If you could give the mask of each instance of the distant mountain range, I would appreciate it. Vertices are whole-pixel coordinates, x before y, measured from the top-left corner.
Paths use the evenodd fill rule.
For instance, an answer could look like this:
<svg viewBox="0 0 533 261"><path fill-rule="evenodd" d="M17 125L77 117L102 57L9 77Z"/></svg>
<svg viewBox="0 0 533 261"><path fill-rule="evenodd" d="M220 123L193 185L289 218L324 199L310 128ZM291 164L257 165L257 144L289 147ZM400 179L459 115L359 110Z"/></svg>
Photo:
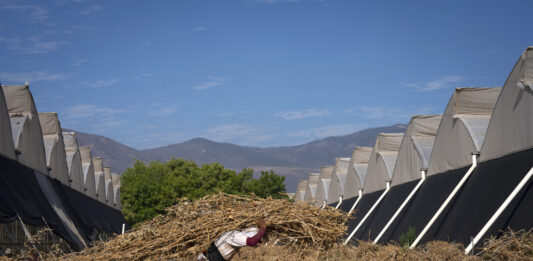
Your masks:
<svg viewBox="0 0 533 261"><path fill-rule="evenodd" d="M298 180L305 179L310 172L318 172L322 166L333 164L336 157L350 157L355 146L373 146L378 133L387 133L404 132L407 126L403 124L366 129L348 135L331 137L313 141L302 145L264 148L241 146L235 144L216 142L203 138L195 138L181 143L144 150L137 150L106 137L78 132L78 141L80 146L91 146L93 156L99 156L104 158L104 164L110 166L113 172L121 172L133 165L134 159L138 159L146 162L157 160L164 162L169 160L173 157L196 161L199 164L218 162L228 168L239 170L246 168L252 168L258 172L262 170L274 170L277 174L284 175L287 191L291 193L295 191Z"/></svg>

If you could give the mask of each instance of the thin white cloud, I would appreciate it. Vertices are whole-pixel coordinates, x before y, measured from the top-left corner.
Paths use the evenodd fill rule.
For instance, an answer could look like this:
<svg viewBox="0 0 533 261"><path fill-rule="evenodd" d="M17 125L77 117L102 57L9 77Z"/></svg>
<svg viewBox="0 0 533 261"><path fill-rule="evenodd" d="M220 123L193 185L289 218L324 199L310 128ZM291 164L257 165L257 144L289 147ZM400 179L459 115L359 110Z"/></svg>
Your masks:
<svg viewBox="0 0 533 261"><path fill-rule="evenodd" d="M203 26L195 26L197 27L193 27L193 31L199 32L204 31L208 31L208 28Z"/></svg>
<svg viewBox="0 0 533 261"><path fill-rule="evenodd" d="M360 124L352 123L354 124L342 124L332 125L321 127L309 129L302 130L289 133L288 136L295 137L299 137L308 139L323 138L333 136L337 136L349 134L362 129L368 126L364 123Z"/></svg>
<svg viewBox="0 0 533 261"><path fill-rule="evenodd" d="M327 110L306 109L308 110L300 110L283 112L279 112L275 114L277 116L282 118L286 120L291 120L302 119L312 117L321 117L329 115L331 113Z"/></svg>
<svg viewBox="0 0 533 261"><path fill-rule="evenodd" d="M408 122L413 115L422 115L433 114L434 108L430 107L404 108L395 107L373 106L362 106L345 110L346 115L356 115L365 118L378 121L385 123L403 123Z"/></svg>
<svg viewBox="0 0 533 261"><path fill-rule="evenodd" d="M429 91L436 90L449 87L451 86L467 79L466 77L462 76L450 75L452 76L445 76L429 82L423 83L408 83L403 85L409 87L410 87L420 91Z"/></svg>
<svg viewBox="0 0 533 261"><path fill-rule="evenodd" d="M120 82L120 80L118 79L110 79L106 80L98 80L91 82L82 82L86 85L95 88L103 87L107 87L112 86Z"/></svg>
<svg viewBox="0 0 533 261"><path fill-rule="evenodd" d="M210 76L207 81L201 82L192 87L193 89L198 90L203 90L221 85L230 79L223 77L214 77Z"/></svg>
<svg viewBox="0 0 533 261"><path fill-rule="evenodd" d="M120 113L126 112L127 111L115 109L103 106L94 105L86 104L79 104L66 109L64 114L66 118L73 119L89 118L98 116L99 117L108 117Z"/></svg>
<svg viewBox="0 0 533 261"><path fill-rule="evenodd" d="M101 5L93 5L89 7L80 13L83 15L88 15L98 11L102 9L104 7Z"/></svg>
<svg viewBox="0 0 533 261"><path fill-rule="evenodd" d="M138 76L145 78L152 77L153 75L153 73L142 73Z"/></svg>
<svg viewBox="0 0 533 261"><path fill-rule="evenodd" d="M39 36L34 36L26 38L14 38L0 37L0 43L4 43L7 49L18 51L28 54L37 54L48 53L59 49L64 46L68 45L69 43L65 41L50 40L46 40Z"/></svg>
<svg viewBox="0 0 533 261"><path fill-rule="evenodd" d="M41 23L45 23L49 16L49 12L42 6L33 4L21 4L17 2L4 1L4 2L0 4L0 9L15 12L19 12L24 14L24 17L28 17L28 18Z"/></svg>
<svg viewBox="0 0 533 261"><path fill-rule="evenodd" d="M51 73L43 71L34 71L32 72L4 72L0 73L0 81L19 83L23 83L27 81L30 83L36 82L47 81L63 81L69 78L69 76L65 74L57 73Z"/></svg>
<svg viewBox="0 0 533 261"><path fill-rule="evenodd" d="M72 65L76 67L78 67L82 65L88 61L87 59L78 59L74 61Z"/></svg>
<svg viewBox="0 0 533 261"><path fill-rule="evenodd" d="M174 114L174 113L178 108L178 106L176 105L160 104L153 104L150 108L145 111L149 112L147 113L153 116L168 116Z"/></svg>

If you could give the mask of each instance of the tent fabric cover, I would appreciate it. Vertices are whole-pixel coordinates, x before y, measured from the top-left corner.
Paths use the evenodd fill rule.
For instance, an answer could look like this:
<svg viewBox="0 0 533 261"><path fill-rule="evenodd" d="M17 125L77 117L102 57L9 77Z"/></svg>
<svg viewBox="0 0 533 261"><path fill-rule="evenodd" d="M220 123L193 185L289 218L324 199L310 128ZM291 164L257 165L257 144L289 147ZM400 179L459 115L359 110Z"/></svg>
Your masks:
<svg viewBox="0 0 533 261"><path fill-rule="evenodd" d="M380 133L377 138L369 162L365 180L363 193L366 194L385 189L386 185L386 182L391 180L397 155L403 138L403 133Z"/></svg>
<svg viewBox="0 0 533 261"><path fill-rule="evenodd" d="M66 159L68 170L70 186L71 187L83 193L84 191L83 167L82 166L81 155L79 149L75 132L63 132L62 134L65 147Z"/></svg>
<svg viewBox="0 0 533 261"><path fill-rule="evenodd" d="M319 180L317 186L317 191L315 197L317 201L316 205L321 205L323 201L327 201L330 184L333 171L333 166L323 166L320 173Z"/></svg>
<svg viewBox="0 0 533 261"><path fill-rule="evenodd" d="M47 176L35 171L32 169L8 158L0 156L0 165L3 165L0 175L0 202L2 205L0 208L0 222L11 222L17 220L17 215L26 223L31 225L44 227L48 224L52 230L63 238L79 251L87 245L79 229L83 225L75 222L76 216L69 212L69 205L65 203L65 198L58 195L54 188L54 183L61 184L51 179Z"/></svg>
<svg viewBox="0 0 533 261"><path fill-rule="evenodd" d="M433 229L423 238L423 242L434 239L441 240L452 240L466 245L470 243L470 239L476 235L500 206L523 177L533 166L533 162L529 159L533 158L533 149L521 151L498 158L480 163L461 191L447 215L446 219L440 223L434 225L437 229ZM505 210L484 236L479 245L487 238L491 236L498 236L504 231L510 228L516 231L522 229L530 230L533 226L533 216L532 201L525 198L531 198L531 187L531 179L528 185L517 196Z"/></svg>
<svg viewBox="0 0 533 261"><path fill-rule="evenodd" d="M103 159L100 157L93 157L92 159L94 168L95 186L96 194L96 198L101 202L105 204L106 202L106 191L104 171L103 163Z"/></svg>
<svg viewBox="0 0 533 261"><path fill-rule="evenodd" d="M533 101L531 98L533 91L530 89L522 89L517 87L524 79L533 79L533 47L528 47L518 61L509 76L494 109L486 134L486 138L487 142L483 144L480 157L480 161L484 161L497 158L512 153L529 148L533 147Z"/></svg>
<svg viewBox="0 0 533 261"><path fill-rule="evenodd" d="M308 181L305 194L304 201L308 202L310 201L314 201L315 199L317 186L319 178L320 173L310 173L308 177Z"/></svg>
<svg viewBox="0 0 533 261"><path fill-rule="evenodd" d="M105 189L106 197L106 204L112 207L114 206L114 199L113 184L110 167L104 167Z"/></svg>
<svg viewBox="0 0 533 261"><path fill-rule="evenodd" d="M90 147L86 146L81 146L83 147L79 147L80 154L82 162L83 174L84 186L84 190L85 194L91 197L96 199L96 184L94 172L94 168L91 155L91 151Z"/></svg>
<svg viewBox="0 0 533 261"><path fill-rule="evenodd" d="M66 185L69 185L69 181L68 166L66 160L66 155L65 148L61 131L61 127L56 113L40 113L38 114L44 141L46 161L49 169L49 175Z"/></svg>
<svg viewBox="0 0 533 261"><path fill-rule="evenodd" d="M379 242L395 241L398 242L400 236L405 233L411 228L415 228L415 234L418 235L441 205L448 196L451 191L467 171L470 167L468 166L462 168L448 171L444 173L427 177L425 181L418 191L383 235ZM446 209L437 221L442 220L446 213ZM452 200L450 205L454 205Z"/></svg>
<svg viewBox="0 0 533 261"><path fill-rule="evenodd" d="M393 186L421 178L420 174L420 170L428 167L429 162L434 141L442 116L438 115L420 115L418 116L413 116L408 126L401 144L398 154L397 162L396 162L391 184Z"/></svg>
<svg viewBox="0 0 533 261"><path fill-rule="evenodd" d="M16 160L14 144L13 142L11 127L8 109L7 106L3 90L0 87L0 155L12 159Z"/></svg>
<svg viewBox="0 0 533 261"><path fill-rule="evenodd" d="M336 158L336 160L330 184L330 187L328 191L328 203L338 202L339 196L344 196L344 190L347 172L351 158Z"/></svg>
<svg viewBox="0 0 533 261"><path fill-rule="evenodd" d="M307 180L299 180L298 183L296 192L295 197L296 200L299 201L304 201L305 197L305 193L307 185Z"/></svg>
<svg viewBox="0 0 533 261"><path fill-rule="evenodd" d="M423 145L421 144L415 145L412 139L418 137L420 143L424 143L428 141L433 141L435 136L441 119L441 115L422 115L412 117L402 141L395 166L391 184L391 188L382 201L360 227L355 237L360 239L363 235L373 240L394 214L416 185L421 177L420 174L420 168L428 167L423 164L429 161L429 156L427 152L432 147L432 143ZM418 147L430 147L424 149Z"/></svg>
<svg viewBox="0 0 533 261"><path fill-rule="evenodd" d="M367 212L371 209L375 202L376 202L383 192L383 190L378 190L380 191L375 191L371 193L365 194L363 195L353 213L352 214L353 218L348 220L347 225L348 229L347 230L348 233L351 233L363 218ZM352 238L350 242L354 242L353 238L354 239L359 238L367 239L360 235L361 228Z"/></svg>
<svg viewBox="0 0 533 261"><path fill-rule="evenodd" d="M353 150L348 169L346 176L346 183L344 187L345 188L343 197L346 199L358 196L358 191L363 188L364 183L369 159L373 148L371 147L357 147Z"/></svg>
<svg viewBox="0 0 533 261"><path fill-rule="evenodd" d="M15 147L21 154L17 156L17 161L44 174L48 174L43 138L41 132L39 120L36 108L28 85L14 85L10 86L2 85L9 114L11 123L13 142Z"/></svg>
<svg viewBox="0 0 533 261"><path fill-rule="evenodd" d="M435 233L425 238L443 239L448 237L460 242L469 243L470 237L477 234L531 168L533 164L530 160L533 155L533 93L529 87L520 86L523 82L533 77L533 49L529 46L519 59L509 76L496 103L486 134L486 140L482 146L479 165L465 185L449 213L447 218ZM528 182L483 237L496 236L501 232L509 228L515 230L533 228L533 218L531 181Z"/></svg>
<svg viewBox="0 0 533 261"><path fill-rule="evenodd" d="M497 99L501 88L493 87L495 88L457 88L451 98L445 110L436 136L427 174L429 176L455 169L471 165L471 153L477 152L481 149L477 144L482 144L484 137L484 133L488 125L488 121ZM465 102L470 100L470 103ZM453 112L460 112L459 114Z"/></svg>

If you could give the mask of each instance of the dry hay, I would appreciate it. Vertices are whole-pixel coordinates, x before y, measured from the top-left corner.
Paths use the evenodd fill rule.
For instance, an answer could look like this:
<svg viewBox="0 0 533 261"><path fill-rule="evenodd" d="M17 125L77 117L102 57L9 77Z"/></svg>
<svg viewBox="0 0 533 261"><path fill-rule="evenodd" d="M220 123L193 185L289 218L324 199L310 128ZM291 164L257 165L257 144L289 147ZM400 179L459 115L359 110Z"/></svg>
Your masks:
<svg viewBox="0 0 533 261"><path fill-rule="evenodd" d="M320 209L309 204L295 204L287 200L262 199L257 197L239 196L229 195L221 193L193 201L183 200L178 204L167 209L167 214L158 216L151 220L141 224L131 232L72 255L65 258L96 260L151 260L174 259L187 259L191 258L203 250L215 239L225 232L231 230L243 229L254 225L259 218L263 218L267 224L267 234L271 241L275 238L280 244L288 244L300 248L311 248L319 250L326 250L332 247L345 234L348 215L332 208Z"/></svg>
<svg viewBox="0 0 533 261"><path fill-rule="evenodd" d="M305 249L287 246L264 245L256 248L243 248L238 255L235 256L234 260L250 260L263 261L286 260L300 260L304 261L321 260L334 260L338 261L359 260L453 260L479 260L479 257L465 255L464 250L461 245L437 241L432 242L415 249L411 249L392 244L384 245L375 245L370 242L360 241L357 246L351 245L346 246L338 243L327 251L321 251L313 249Z"/></svg>
<svg viewBox="0 0 533 261"><path fill-rule="evenodd" d="M511 231L505 233L498 238L492 237L486 240L481 252L478 255L485 259L496 260L533 260L533 230L526 231L522 230L517 232Z"/></svg>

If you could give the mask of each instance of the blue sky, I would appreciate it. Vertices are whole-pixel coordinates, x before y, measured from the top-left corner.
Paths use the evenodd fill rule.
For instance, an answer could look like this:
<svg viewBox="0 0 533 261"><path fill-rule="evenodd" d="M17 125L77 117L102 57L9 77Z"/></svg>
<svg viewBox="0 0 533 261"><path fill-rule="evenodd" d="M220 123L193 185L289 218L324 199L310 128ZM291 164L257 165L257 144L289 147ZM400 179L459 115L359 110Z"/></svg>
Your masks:
<svg viewBox="0 0 533 261"><path fill-rule="evenodd" d="M106 136L138 149L150 148L184 141L197 136L219 141L260 147L294 145L329 136L347 134L364 128L408 122L412 114L438 114L442 112L454 88L468 86L502 86L523 49L533 44L531 14L533 1L365 1L338 0L128 1L53 0L40 2L0 0L0 80L4 85L29 81L39 112L54 111L59 113L63 127Z"/></svg>

